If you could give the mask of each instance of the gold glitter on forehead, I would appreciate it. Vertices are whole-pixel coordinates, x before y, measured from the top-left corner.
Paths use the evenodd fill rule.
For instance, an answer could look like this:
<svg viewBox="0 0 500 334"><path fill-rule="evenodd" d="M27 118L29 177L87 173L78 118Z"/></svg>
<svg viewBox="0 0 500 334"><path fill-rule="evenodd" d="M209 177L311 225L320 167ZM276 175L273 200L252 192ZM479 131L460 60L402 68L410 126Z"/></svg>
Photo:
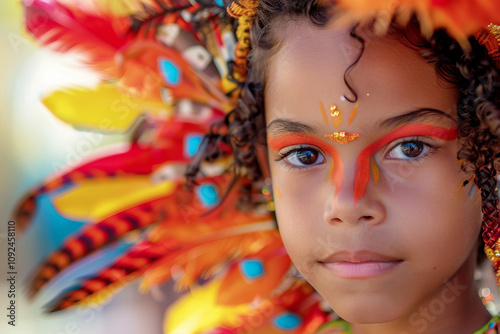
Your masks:
<svg viewBox="0 0 500 334"><path fill-rule="evenodd" d="M334 126L334 127L338 129L339 128L342 121L342 113L335 104L332 104L329 108L332 119L332 123Z"/></svg>
<svg viewBox="0 0 500 334"><path fill-rule="evenodd" d="M341 131L342 132L334 132L333 134L329 134L325 135L325 137L337 142L337 143L344 144L348 143L360 137L360 135L358 134Z"/></svg>
<svg viewBox="0 0 500 334"><path fill-rule="evenodd" d="M332 104L329 109L330 109L331 115L333 117L339 116L340 114L340 110L338 110L337 106L334 104Z"/></svg>

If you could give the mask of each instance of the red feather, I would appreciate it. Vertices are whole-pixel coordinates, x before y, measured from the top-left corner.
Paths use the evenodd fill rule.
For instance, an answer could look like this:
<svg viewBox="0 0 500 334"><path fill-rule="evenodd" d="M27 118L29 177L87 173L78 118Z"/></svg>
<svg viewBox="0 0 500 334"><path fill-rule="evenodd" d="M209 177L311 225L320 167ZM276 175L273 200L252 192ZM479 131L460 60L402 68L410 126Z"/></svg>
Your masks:
<svg viewBox="0 0 500 334"><path fill-rule="evenodd" d="M79 302L85 300L92 303L92 297L101 301L111 296L113 292L139 277L144 271L149 266L165 253L177 246L169 241L164 241L160 243L142 242L133 247L133 249L119 259L111 266L101 271L98 275L84 280L80 286L65 293L52 305L50 312L55 312L70 307Z"/></svg>
<svg viewBox="0 0 500 334"><path fill-rule="evenodd" d="M159 202L164 202L166 198L162 198L150 202L146 202L126 210L120 212L95 224L87 225L79 232L77 236L66 239L62 246L50 256L46 263L41 266L32 283L31 290L31 294L34 295L54 277L71 264L108 244L113 241L118 239L127 233L134 230L141 229L156 222L158 215L157 208L164 205Z"/></svg>
<svg viewBox="0 0 500 334"><path fill-rule="evenodd" d="M26 9L26 22L27 30L31 33L43 44L51 47L60 52L71 50L83 51L88 57L88 62L96 66L96 68L111 77L117 77L118 75L114 60L116 51L127 43L131 39L126 33L130 26L130 19L126 17L113 17L109 15L98 16L73 8L68 8L54 0L33 0L25 3Z"/></svg>
<svg viewBox="0 0 500 334"><path fill-rule="evenodd" d="M185 155L185 139L187 135L195 133L204 135L208 130L208 125L182 121L175 117L161 123L155 133L155 140L151 143L132 143L127 151L97 159L83 164L62 175L51 178L44 183L27 194L14 211L14 215L21 232L29 225L36 211L36 201L39 196L56 190L69 185L76 184L86 179L105 178L118 176L123 177L127 175L145 175L153 173L158 168L168 162L186 163L191 159ZM222 113L214 111L211 122L221 118Z"/></svg>

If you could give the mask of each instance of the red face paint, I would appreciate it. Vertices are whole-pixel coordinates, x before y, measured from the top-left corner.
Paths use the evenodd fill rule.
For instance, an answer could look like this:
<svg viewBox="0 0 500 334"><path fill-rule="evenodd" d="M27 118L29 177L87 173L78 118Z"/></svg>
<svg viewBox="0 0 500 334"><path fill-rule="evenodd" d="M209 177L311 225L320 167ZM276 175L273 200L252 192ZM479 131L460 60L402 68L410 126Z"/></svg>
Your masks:
<svg viewBox="0 0 500 334"><path fill-rule="evenodd" d="M372 155L384 146L393 141L400 138L414 136L423 136L435 138L448 141L455 140L457 136L457 131L456 126L448 129L431 125L419 124L412 125L405 125L389 133L368 146L360 152L356 161L356 170L354 182L354 199L355 203L364 195L369 179L369 160Z"/></svg>
<svg viewBox="0 0 500 334"><path fill-rule="evenodd" d="M449 129L437 126L422 124L415 124L413 125L405 125L393 131L374 142L361 151L356 160L356 167L354 182L354 202L356 203L365 193L367 185L369 181L370 157L384 146L393 141L400 138L415 136L423 136L435 138L448 141L457 139L457 130L455 126ZM268 139L269 146L273 151L278 151L288 146L299 145L311 145L319 148L331 156L333 160L333 164L329 173L331 177L332 184L335 188L335 197L337 197L341 188L343 180L343 165L340 156L334 147L315 137L310 135L300 134L291 134L287 135Z"/></svg>
<svg viewBox="0 0 500 334"><path fill-rule="evenodd" d="M333 160L333 169L330 174L331 176L331 182L335 189L335 196L336 198L342 186L343 172L343 166L339 155L337 151L333 146L328 144L316 137L304 134L291 134L273 138L268 138L268 144L271 149L275 151L278 151L286 147L296 145L311 145L319 148L331 156Z"/></svg>

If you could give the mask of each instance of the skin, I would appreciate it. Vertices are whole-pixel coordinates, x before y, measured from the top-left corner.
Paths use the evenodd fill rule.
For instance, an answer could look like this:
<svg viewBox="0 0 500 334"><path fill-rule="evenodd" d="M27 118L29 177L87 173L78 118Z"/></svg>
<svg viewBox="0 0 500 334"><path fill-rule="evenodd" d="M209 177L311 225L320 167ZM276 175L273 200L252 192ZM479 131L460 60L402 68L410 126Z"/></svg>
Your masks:
<svg viewBox="0 0 500 334"><path fill-rule="evenodd" d="M340 99L344 95L352 97L343 80L345 71L358 54L342 50L359 50L358 44L344 31L333 28L319 29L299 20L283 28L283 45L269 61L265 104L268 129L268 153L273 185L281 193L275 199L278 224L286 248L297 268L341 317L351 323L354 334L386 333L471 333L483 326L490 317L477 296L473 280L481 222L479 190L469 197L470 183L458 197L462 182L471 176L461 171L456 158L458 147L455 137L436 138L426 133L394 139L370 155L381 174L376 185L372 171L361 198L355 199L356 160L363 150L402 126L416 124L433 126L446 131L455 126L457 92L438 79L433 68L414 51L392 38L366 37L366 51L349 76L349 81L359 96L357 113L352 123L348 125L349 114L356 104ZM380 274L364 278L342 278L325 265L326 257L342 250L351 255L358 251L372 251L394 259L397 264ZM318 101L325 105L335 104L345 115L338 131L331 122L325 123ZM336 131L360 134L359 138L347 144L340 144L324 137ZM299 159L298 153L318 154L316 159ZM420 108L431 108L439 111L408 113ZM417 147L415 152L406 153L402 148ZM401 145L404 140L413 142Z"/></svg>

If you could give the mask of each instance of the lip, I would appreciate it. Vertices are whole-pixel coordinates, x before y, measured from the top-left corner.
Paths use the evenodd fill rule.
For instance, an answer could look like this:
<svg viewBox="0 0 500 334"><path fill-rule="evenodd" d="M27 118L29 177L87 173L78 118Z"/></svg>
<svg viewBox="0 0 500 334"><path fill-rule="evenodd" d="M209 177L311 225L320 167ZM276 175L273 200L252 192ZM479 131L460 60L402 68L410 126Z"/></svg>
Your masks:
<svg viewBox="0 0 500 334"><path fill-rule="evenodd" d="M335 275L342 278L357 279L369 278L379 276L396 268L404 261L401 259L375 252L364 250L355 252L343 251L337 252L318 262Z"/></svg>

